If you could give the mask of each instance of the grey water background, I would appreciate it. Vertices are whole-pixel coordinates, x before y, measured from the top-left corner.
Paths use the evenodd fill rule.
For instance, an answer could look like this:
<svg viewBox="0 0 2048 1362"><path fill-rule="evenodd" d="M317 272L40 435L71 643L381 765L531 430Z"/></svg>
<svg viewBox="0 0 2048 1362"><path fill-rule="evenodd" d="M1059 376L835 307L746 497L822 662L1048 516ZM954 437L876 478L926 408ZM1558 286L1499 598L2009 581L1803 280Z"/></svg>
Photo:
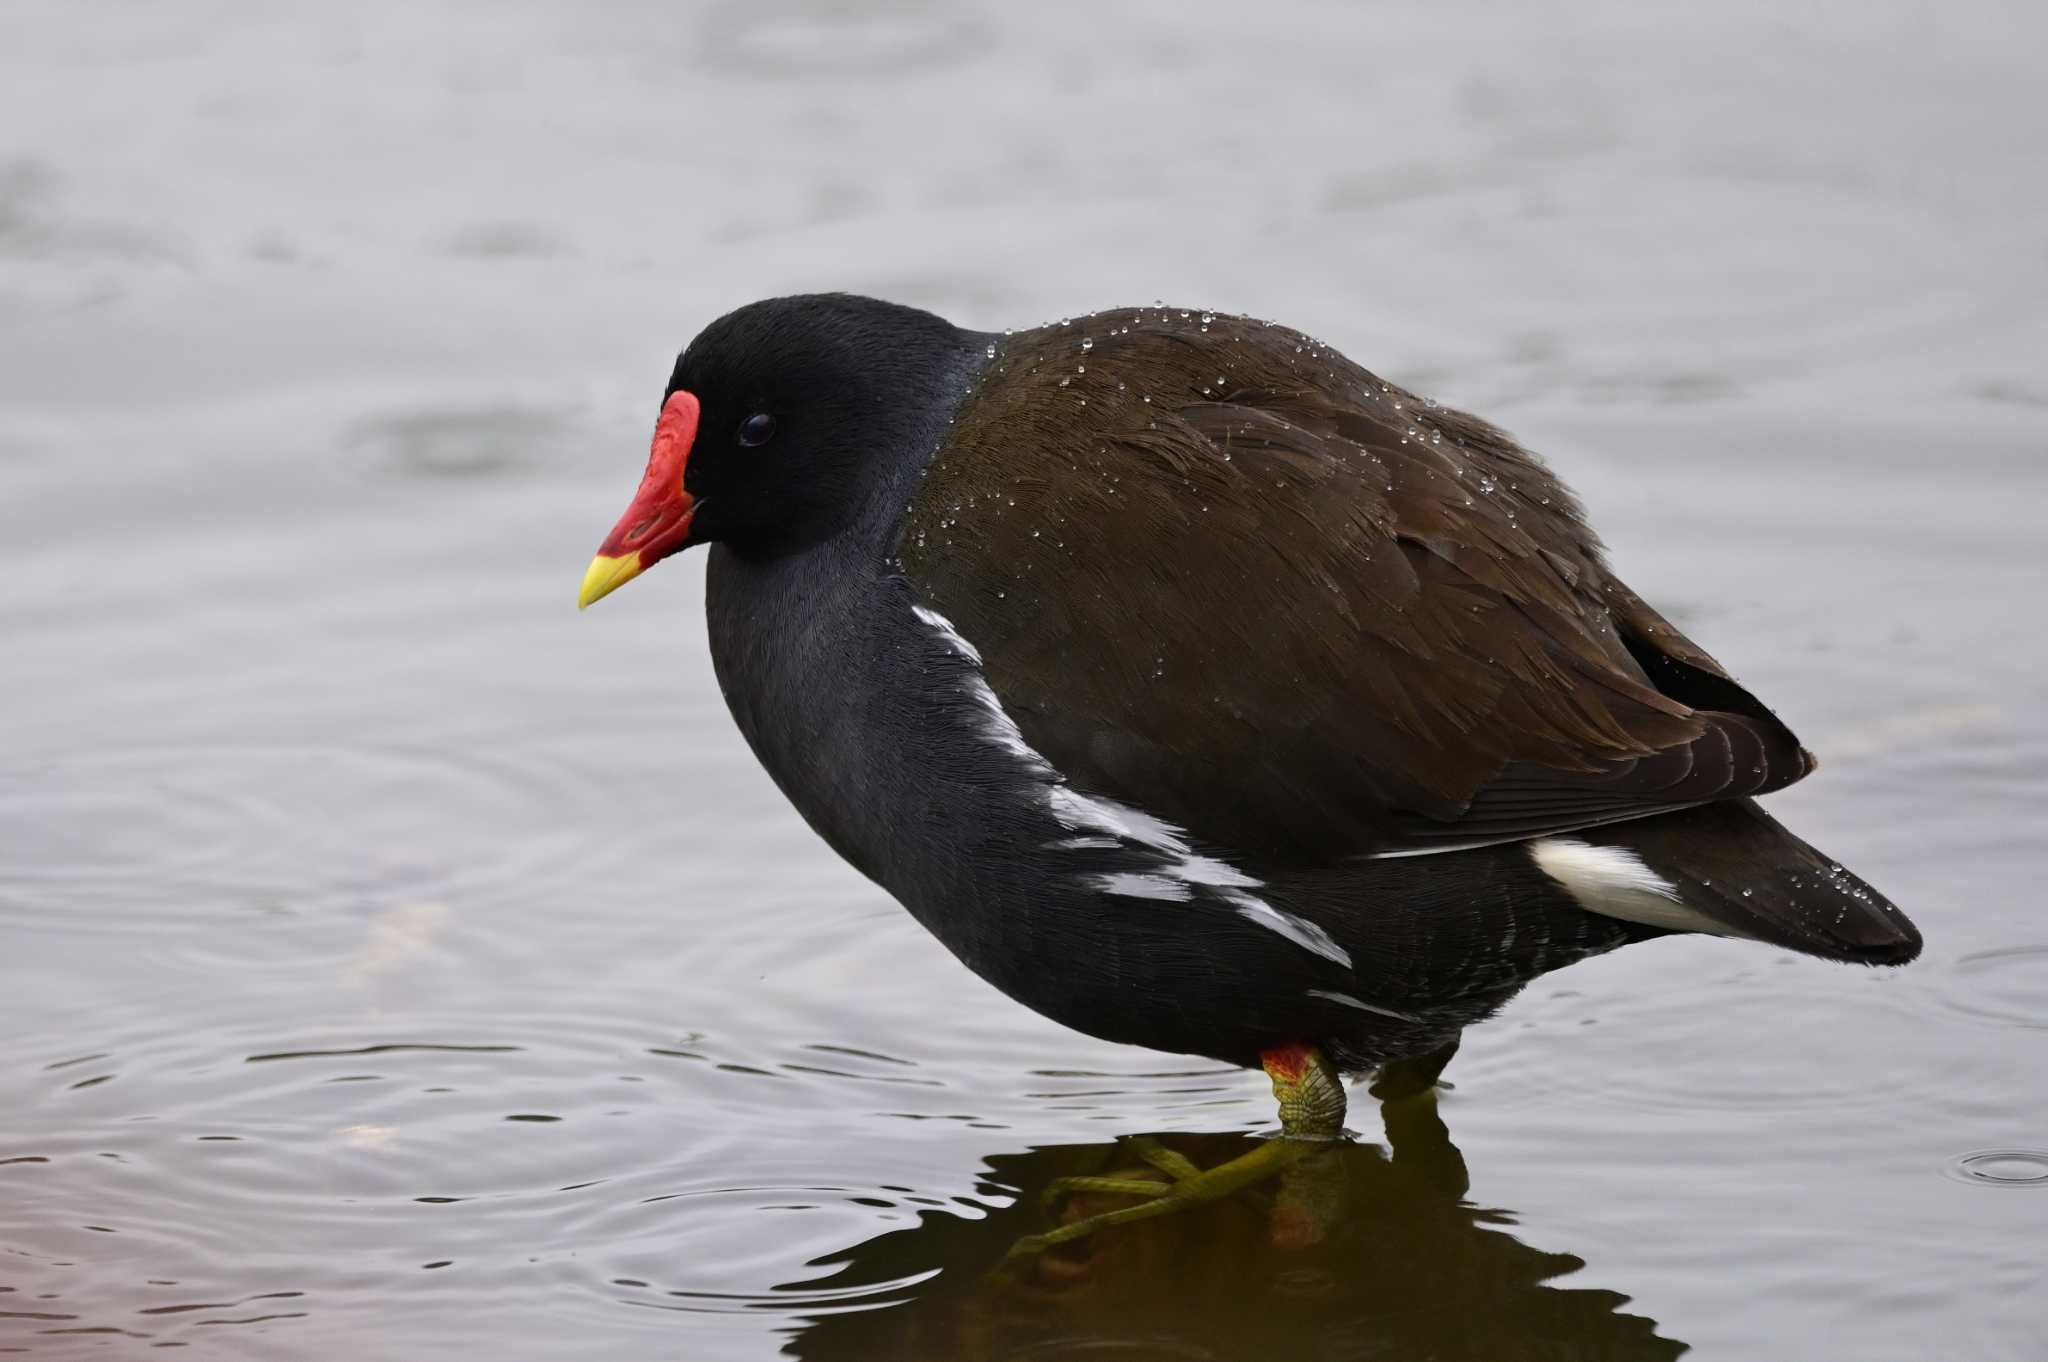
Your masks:
<svg viewBox="0 0 2048 1362"><path fill-rule="evenodd" d="M2048 1354L2048 638L2048 21L2016 4L793 4L83 5L14 2L0 47L0 1352L62 1356L638 1358L1653 1358L2035 1359ZM1212 1163L1273 1118L1259 1077L1086 1040L984 987L808 833L743 749L708 673L695 554L578 616L580 572L635 485L671 356L711 316L754 297L815 287L871 291L991 328L1156 299L1285 319L1385 373L1507 424L1582 490L1621 570L1781 711L1823 761L1772 810L1907 906L1930 942L1914 968L1882 975L1697 937L1642 946L1547 977L1468 1039L1437 1109L1382 1120L1362 1094L1325 1182L1344 1213L1325 1244L1288 1248L1239 1203L1166 1219L1015 1281L986 1276L1056 1174L1118 1167L1117 1137L1147 1130Z"/></svg>

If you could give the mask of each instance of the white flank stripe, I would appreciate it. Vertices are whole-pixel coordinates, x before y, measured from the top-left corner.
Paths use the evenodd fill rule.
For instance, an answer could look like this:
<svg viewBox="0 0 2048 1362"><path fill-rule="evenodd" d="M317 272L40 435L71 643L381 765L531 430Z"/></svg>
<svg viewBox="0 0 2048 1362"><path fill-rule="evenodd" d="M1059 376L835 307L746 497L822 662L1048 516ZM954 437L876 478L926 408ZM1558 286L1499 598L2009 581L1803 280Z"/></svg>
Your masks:
<svg viewBox="0 0 2048 1362"><path fill-rule="evenodd" d="M1236 891L1225 891L1224 896L1236 905L1240 913L1252 921L1277 933L1304 948L1349 969L1353 966L1351 957L1319 926L1296 915L1285 912L1252 895Z"/></svg>
<svg viewBox="0 0 2048 1362"><path fill-rule="evenodd" d="M1108 833L1114 846L1129 842L1157 854L1164 863L1149 871L1100 874L1089 877L1100 891L1123 896L1179 902L1194 901L1196 885L1217 890L1241 915L1324 958L1350 969L1352 960L1317 924L1280 910L1242 890L1260 887L1261 882L1218 858L1194 852L1184 831L1140 810L1109 799L1085 795L1071 788L1054 766L1030 746L980 672L981 654L944 616L921 605L912 607L917 617L936 632L954 652L975 665L969 693L984 713L984 732L994 742L1017 757L1029 775L1043 784L1043 796L1055 820L1076 836L1051 845L1062 849L1105 845L1091 833Z"/></svg>
<svg viewBox="0 0 2048 1362"><path fill-rule="evenodd" d="M1194 853L1180 830L1144 812L1109 799L1084 795L1061 783L1048 792L1047 799L1056 818L1068 829L1095 828L1154 851L1174 862L1162 871L1188 884L1234 887L1256 887L1260 882L1216 858Z"/></svg>
<svg viewBox="0 0 2048 1362"><path fill-rule="evenodd" d="M1346 993L1319 989L1306 990L1308 996L1321 998L1364 1011L1394 1019L1417 1023L1421 1020L1410 1014L1370 1004Z"/></svg>
<svg viewBox="0 0 2048 1362"><path fill-rule="evenodd" d="M1505 837L1395 849L1372 853L1359 859L1383 860L1435 856L1477 849L1519 840L1519 837Z"/></svg>
<svg viewBox="0 0 2048 1362"><path fill-rule="evenodd" d="M934 629L955 652L965 657L979 667L983 660L977 649L956 630L948 619L938 613L918 604L912 608L919 619Z"/></svg>
<svg viewBox="0 0 2048 1362"><path fill-rule="evenodd" d="M1193 891L1187 883L1163 875L1133 872L1116 872L1092 876L1093 882L1104 892L1126 896L1183 902L1193 899Z"/></svg>
<svg viewBox="0 0 2048 1362"><path fill-rule="evenodd" d="M969 695L984 712L984 732L994 742L1020 759L1037 778L1048 780L1058 779L1057 773L1027 742L979 671L981 659L977 650L955 630L944 617L922 607L913 607L917 616L937 631L941 637L954 651L974 664L977 669L969 681Z"/></svg>
<svg viewBox="0 0 2048 1362"><path fill-rule="evenodd" d="M1587 910L1605 916L1664 929L1733 936L1742 934L1685 904L1676 887L1652 870L1640 857L1625 848L1593 845L1575 838L1545 838L1528 843L1533 862Z"/></svg>

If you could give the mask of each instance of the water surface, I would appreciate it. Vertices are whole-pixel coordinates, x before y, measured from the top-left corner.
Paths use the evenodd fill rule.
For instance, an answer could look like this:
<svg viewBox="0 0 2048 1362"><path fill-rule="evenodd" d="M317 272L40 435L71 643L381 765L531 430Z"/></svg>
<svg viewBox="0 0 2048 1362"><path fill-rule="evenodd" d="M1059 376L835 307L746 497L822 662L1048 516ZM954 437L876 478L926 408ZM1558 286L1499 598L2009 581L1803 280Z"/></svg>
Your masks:
<svg viewBox="0 0 2048 1362"><path fill-rule="evenodd" d="M0 89L0 1349L58 1358L176 1346L219 1357L1147 1358L2039 1358L2048 1338L2048 776L2048 378L2048 194L2040 20L2024 7L1722 5L1682 15L1589 1L1565 7L807 5L15 6ZM875 291L992 328L1157 297L1287 319L1388 373L1509 424L1584 492L1623 572L1789 718L1824 768L1770 807L1910 909L1930 944L1913 969L1879 975L1701 938L1649 944L1548 977L1468 1039L1435 1110L1352 1107L1358 1141L1327 1152L1308 1183L1132 1229L1012 1273L992 1273L1056 1176L1127 1169L1137 1133L1215 1163L1272 1120L1258 1077L1076 1037L999 998L812 838L750 759L717 699L703 645L699 556L675 562L581 618L571 604L587 556L631 493L671 355L711 315L752 297L814 286Z"/></svg>

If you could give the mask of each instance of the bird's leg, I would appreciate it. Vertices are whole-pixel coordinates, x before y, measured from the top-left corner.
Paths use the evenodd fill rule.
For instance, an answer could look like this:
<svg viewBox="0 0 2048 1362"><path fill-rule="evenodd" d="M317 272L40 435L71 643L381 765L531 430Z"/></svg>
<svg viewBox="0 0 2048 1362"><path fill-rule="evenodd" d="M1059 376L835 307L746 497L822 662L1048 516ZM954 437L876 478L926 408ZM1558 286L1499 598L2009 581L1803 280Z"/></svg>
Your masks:
<svg viewBox="0 0 2048 1362"><path fill-rule="evenodd" d="M1347 1099L1340 1075L1320 1049L1311 1044L1297 1043L1261 1052L1261 1059L1279 1105L1283 1138L1330 1140L1341 1134Z"/></svg>
<svg viewBox="0 0 2048 1362"><path fill-rule="evenodd" d="M1318 1047L1303 1043L1263 1052L1261 1058L1280 1108L1283 1140L1305 1149L1341 1136L1347 1101L1340 1074ZM1277 1199L1270 1217L1270 1230L1275 1247L1299 1250L1322 1240L1334 1213L1321 1183L1311 1166L1289 1166L1282 1172Z"/></svg>
<svg viewBox="0 0 2048 1362"><path fill-rule="evenodd" d="M1346 1100L1340 1076L1320 1050L1309 1044L1295 1044L1262 1053L1262 1060L1281 1108L1282 1134L1215 1168L1203 1170L1179 1154L1149 1140L1132 1141L1133 1149L1167 1180L1144 1177L1066 1177L1048 1184L1040 1203L1050 1217L1070 1192L1093 1192L1139 1197L1134 1205L1085 1217L1040 1234L1021 1237L1008 1252L1011 1262L1112 1226L1162 1215L1195 1205L1217 1201L1271 1178L1299 1162L1319 1144L1340 1136Z"/></svg>
<svg viewBox="0 0 2048 1362"><path fill-rule="evenodd" d="M1162 1181L1136 1177L1074 1177L1060 1179L1048 1187L1042 1202L1050 1214L1069 1192L1095 1192L1128 1195L1139 1199L1132 1205L1081 1218L1043 1233L1021 1237L1009 1250L1006 1261L1012 1262L1037 1255L1049 1248L1091 1235L1097 1230L1159 1216L1201 1204L1217 1201L1276 1175L1316 1148L1315 1142L1283 1138L1268 1140L1242 1155L1216 1167Z"/></svg>
<svg viewBox="0 0 2048 1362"><path fill-rule="evenodd" d="M1118 1193L1150 1200L1165 1191L1165 1184L1142 1173L1130 1177L1064 1176L1050 1181L1039 1197L1041 1210L1049 1217L1057 1214L1064 1199L1072 1192ZM1122 1142L1172 1183L1181 1183L1199 1177L1202 1170L1186 1157L1160 1144L1149 1136L1136 1136Z"/></svg>

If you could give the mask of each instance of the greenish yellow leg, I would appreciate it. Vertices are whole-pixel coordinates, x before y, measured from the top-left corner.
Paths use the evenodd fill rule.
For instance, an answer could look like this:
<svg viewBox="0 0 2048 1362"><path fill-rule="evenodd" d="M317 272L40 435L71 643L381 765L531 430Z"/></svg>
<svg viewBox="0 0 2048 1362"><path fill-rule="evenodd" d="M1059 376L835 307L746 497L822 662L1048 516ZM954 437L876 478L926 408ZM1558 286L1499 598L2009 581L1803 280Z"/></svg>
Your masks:
<svg viewBox="0 0 2048 1362"><path fill-rule="evenodd" d="M1347 1100L1341 1076L1317 1046L1300 1043L1265 1051L1260 1055L1279 1105L1283 1136L1307 1139L1332 1139L1341 1135Z"/></svg>
<svg viewBox="0 0 2048 1362"><path fill-rule="evenodd" d="M1113 1178L1070 1178L1060 1180L1060 1190L1120 1192L1146 1198L1131 1206L1083 1218L1041 1234L1022 1237L1010 1248L1007 1258L1011 1262L1041 1253L1046 1249L1090 1235L1103 1228L1143 1220L1223 1198L1273 1176L1314 1150L1314 1143L1284 1138L1265 1142L1243 1155L1217 1167L1169 1183Z"/></svg>
<svg viewBox="0 0 2048 1362"><path fill-rule="evenodd" d="M1162 1145L1149 1136L1136 1136L1129 1141L1131 1146L1145 1161L1177 1181L1199 1176L1202 1170L1186 1157Z"/></svg>
<svg viewBox="0 0 2048 1362"><path fill-rule="evenodd" d="M1261 1057L1280 1108L1282 1135L1214 1169L1202 1170L1181 1155L1150 1140L1133 1140L1133 1150L1171 1181L1108 1177L1067 1177L1054 1180L1042 1194L1041 1205L1047 1216L1055 1213L1065 1196L1078 1191L1139 1197L1137 1204L1080 1219L1042 1234L1022 1237L1012 1247L1006 1260L1014 1262L1112 1226L1155 1217L1198 1204L1217 1201L1277 1175L1303 1159L1320 1142L1340 1137L1347 1102L1340 1074L1316 1046L1299 1043L1266 1052Z"/></svg>
<svg viewBox="0 0 2048 1362"><path fill-rule="evenodd" d="M1078 1192L1110 1193L1126 1195L1148 1200L1161 1195L1169 1185L1150 1179L1094 1176L1066 1176L1055 1179L1047 1185L1040 1197L1040 1210L1048 1216L1055 1215L1068 1195Z"/></svg>

